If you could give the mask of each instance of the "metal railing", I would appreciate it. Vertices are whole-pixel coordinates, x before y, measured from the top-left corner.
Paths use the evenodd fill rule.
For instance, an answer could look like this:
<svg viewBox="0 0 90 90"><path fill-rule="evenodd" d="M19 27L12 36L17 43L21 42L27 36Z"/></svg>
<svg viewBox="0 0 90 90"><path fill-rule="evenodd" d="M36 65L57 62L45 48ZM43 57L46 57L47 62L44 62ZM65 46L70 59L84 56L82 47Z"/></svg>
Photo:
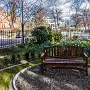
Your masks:
<svg viewBox="0 0 90 90"><path fill-rule="evenodd" d="M21 42L22 38L21 40L22 36L21 33L17 31L7 30L0 30L0 48L9 47L13 45L21 44Z"/></svg>

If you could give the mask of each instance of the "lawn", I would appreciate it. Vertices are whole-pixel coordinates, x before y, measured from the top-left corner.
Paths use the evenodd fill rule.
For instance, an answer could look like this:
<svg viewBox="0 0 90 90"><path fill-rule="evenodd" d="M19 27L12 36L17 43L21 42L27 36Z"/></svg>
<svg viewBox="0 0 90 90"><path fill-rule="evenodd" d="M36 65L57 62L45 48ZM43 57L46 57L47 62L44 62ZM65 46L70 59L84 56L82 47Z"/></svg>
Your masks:
<svg viewBox="0 0 90 90"><path fill-rule="evenodd" d="M35 64L39 64L41 62L39 61L34 61L36 62L31 62L27 65L23 65L14 67L10 69L5 70L0 72L0 90L9 90L9 85L12 78L20 71L25 68L29 66L34 66Z"/></svg>

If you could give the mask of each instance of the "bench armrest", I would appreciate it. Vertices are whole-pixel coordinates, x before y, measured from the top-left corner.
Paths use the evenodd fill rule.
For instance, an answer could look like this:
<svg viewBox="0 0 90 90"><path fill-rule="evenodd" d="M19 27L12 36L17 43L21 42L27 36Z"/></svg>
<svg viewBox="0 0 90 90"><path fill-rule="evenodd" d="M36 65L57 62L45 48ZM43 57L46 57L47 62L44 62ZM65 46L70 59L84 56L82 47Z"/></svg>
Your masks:
<svg viewBox="0 0 90 90"><path fill-rule="evenodd" d="M41 56L42 59L44 57L44 53L42 53Z"/></svg>
<svg viewBox="0 0 90 90"><path fill-rule="evenodd" d="M85 52L84 55L84 57L88 58L88 56Z"/></svg>
<svg viewBox="0 0 90 90"><path fill-rule="evenodd" d="M83 60L85 60L88 65L88 55L85 53L84 52Z"/></svg>
<svg viewBox="0 0 90 90"><path fill-rule="evenodd" d="M42 53L41 56L42 64L44 60L44 55L46 54Z"/></svg>

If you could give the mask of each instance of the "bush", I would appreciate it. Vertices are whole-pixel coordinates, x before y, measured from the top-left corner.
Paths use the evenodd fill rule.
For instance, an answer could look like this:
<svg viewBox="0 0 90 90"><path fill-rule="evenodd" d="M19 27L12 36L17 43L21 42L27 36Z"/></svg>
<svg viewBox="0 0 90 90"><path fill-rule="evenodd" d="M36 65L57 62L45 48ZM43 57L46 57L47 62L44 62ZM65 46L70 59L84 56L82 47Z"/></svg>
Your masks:
<svg viewBox="0 0 90 90"><path fill-rule="evenodd" d="M49 26L47 29L48 35L48 40L52 41L52 30Z"/></svg>
<svg viewBox="0 0 90 90"><path fill-rule="evenodd" d="M0 68L3 68L8 66L8 57L6 56L0 56Z"/></svg>
<svg viewBox="0 0 90 90"><path fill-rule="evenodd" d="M30 37L26 38L25 39L25 44L28 45L26 44L33 45L38 41L36 39L32 37L33 38L28 38Z"/></svg>
<svg viewBox="0 0 90 90"><path fill-rule="evenodd" d="M7 67L8 65L8 57L6 55L3 60L3 67Z"/></svg>
<svg viewBox="0 0 90 90"><path fill-rule="evenodd" d="M52 37L55 42L60 42L60 41L62 38L62 34L59 32L53 32L53 37Z"/></svg>
<svg viewBox="0 0 90 90"><path fill-rule="evenodd" d="M73 36L73 40L77 40L78 38L78 36Z"/></svg>
<svg viewBox="0 0 90 90"><path fill-rule="evenodd" d="M51 28L48 27L48 28L44 26L40 26L42 27L38 27L34 28L32 32L31 31L33 37L34 36L36 39L37 40L36 43L39 44L43 43L50 40L51 42L52 38Z"/></svg>
<svg viewBox="0 0 90 90"><path fill-rule="evenodd" d="M13 54L11 56L11 62L12 64L16 63L16 56L17 55Z"/></svg>

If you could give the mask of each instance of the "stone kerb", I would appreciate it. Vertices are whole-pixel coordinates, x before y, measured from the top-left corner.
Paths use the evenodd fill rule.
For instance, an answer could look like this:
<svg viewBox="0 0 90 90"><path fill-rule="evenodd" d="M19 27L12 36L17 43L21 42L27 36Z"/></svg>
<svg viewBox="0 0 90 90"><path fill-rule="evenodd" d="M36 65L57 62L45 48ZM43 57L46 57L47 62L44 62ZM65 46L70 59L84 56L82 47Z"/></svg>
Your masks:
<svg viewBox="0 0 90 90"><path fill-rule="evenodd" d="M15 83L17 79L20 74L26 72L24 71L29 70L27 69L32 67L30 66L22 70L16 74L12 81L12 85L14 90L18 90L15 84Z"/></svg>

